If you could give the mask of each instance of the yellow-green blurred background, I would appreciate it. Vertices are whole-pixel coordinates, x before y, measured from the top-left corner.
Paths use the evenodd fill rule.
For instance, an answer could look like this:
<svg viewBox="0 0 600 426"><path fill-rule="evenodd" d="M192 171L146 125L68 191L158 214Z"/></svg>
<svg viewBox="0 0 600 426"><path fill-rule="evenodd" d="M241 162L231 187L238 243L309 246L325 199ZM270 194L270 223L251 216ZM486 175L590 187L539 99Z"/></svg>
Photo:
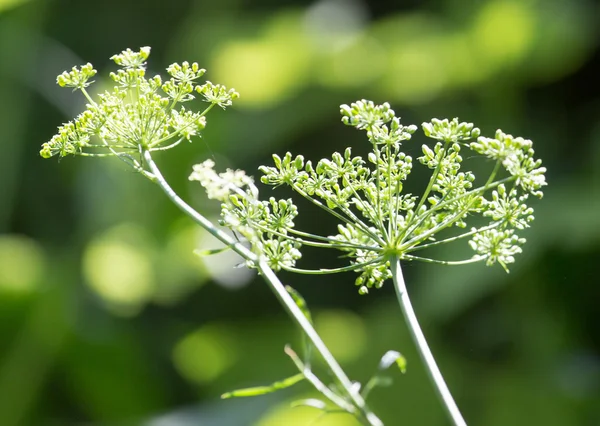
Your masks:
<svg viewBox="0 0 600 426"><path fill-rule="evenodd" d="M379 2L363 0L278 1L272 0L105 0L0 0L0 425L173 426L354 426L352 418L336 414L319 419L315 410L287 408L293 399L315 396L306 384L262 398L219 401L223 391L272 382L296 372L282 349L287 342L299 346L298 333L264 283L226 254L200 260L191 253L196 247L213 248L217 244L178 212L156 187L114 159L66 158L60 161L40 159L39 146L84 106L81 97L55 85L56 74L89 61L100 71L95 91L113 66L108 57L128 47L153 46L148 69L156 74L175 61L196 61L208 70L207 79L236 88L242 96L231 110L211 112L203 139L160 155L157 160L175 189L206 215L216 219L219 206L204 200L200 186L186 181L192 165L214 155L220 167L242 168L256 175L258 165L270 162L270 154L290 150L315 160L351 145L358 153L366 150L364 135L339 123L339 105L363 98L390 102L405 124L455 116L475 123L489 136L496 128L531 139L548 169L546 197L534 203L537 221L523 235L529 240L510 273L480 265L453 267L407 264L405 273L418 315L449 384L470 426L600 425L600 201L600 95L599 4L586 0L414 0ZM408 359L407 375L395 374L394 386L375 390L369 402L387 425L446 425L446 420L406 331L390 285L365 297L358 296L352 274L320 277L281 276L300 291L311 305L319 331L353 379L366 381L387 349L400 350ZM333 233L334 222L302 204L298 226ZM301 267L320 267L336 260L334 254L308 251ZM465 243L438 253L447 259L469 253ZM416 157L423 137L415 137L406 150ZM412 179L426 179L425 174L415 171Z"/></svg>

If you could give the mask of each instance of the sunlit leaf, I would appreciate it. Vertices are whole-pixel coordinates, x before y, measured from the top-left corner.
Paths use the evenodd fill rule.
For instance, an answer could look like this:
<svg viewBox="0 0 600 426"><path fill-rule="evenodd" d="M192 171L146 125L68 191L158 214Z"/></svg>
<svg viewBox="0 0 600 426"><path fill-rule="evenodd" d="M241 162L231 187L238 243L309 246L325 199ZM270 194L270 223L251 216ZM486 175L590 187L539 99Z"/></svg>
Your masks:
<svg viewBox="0 0 600 426"><path fill-rule="evenodd" d="M291 407L296 407L305 406L315 408L321 410L326 410L327 408L327 404L323 401L317 399L311 398L307 399L305 399L293 402Z"/></svg>
<svg viewBox="0 0 600 426"><path fill-rule="evenodd" d="M240 389L225 393L220 397L223 399L239 397L246 397L262 395L274 392L278 390L284 389L290 387L304 379L304 375L299 373L295 375L274 383L268 386L260 386Z"/></svg>
<svg viewBox="0 0 600 426"><path fill-rule="evenodd" d="M208 256L222 253L230 249L229 245L224 247L215 249L198 250L200 249L194 250L194 254L200 257L204 257Z"/></svg>
<svg viewBox="0 0 600 426"><path fill-rule="evenodd" d="M387 370L391 365L396 364L402 373L406 373L406 366L407 362L404 356L398 352L393 350L390 350L384 354L381 359L379 365L379 370Z"/></svg>

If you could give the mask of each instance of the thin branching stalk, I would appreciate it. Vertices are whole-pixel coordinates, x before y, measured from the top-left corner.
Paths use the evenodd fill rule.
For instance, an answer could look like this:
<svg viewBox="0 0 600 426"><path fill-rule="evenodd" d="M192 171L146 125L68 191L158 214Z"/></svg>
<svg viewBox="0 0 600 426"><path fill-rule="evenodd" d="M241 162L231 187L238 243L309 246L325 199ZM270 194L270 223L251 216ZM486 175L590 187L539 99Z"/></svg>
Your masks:
<svg viewBox="0 0 600 426"><path fill-rule="evenodd" d="M292 318L304 332L344 390L350 398L356 410L355 414L366 426L383 426L382 422L369 410L364 400L328 349L316 331L275 274L264 259L260 258L250 250L216 227L207 219L190 206L177 195L164 178L148 150L143 150L143 158L154 176L154 180L173 203L188 216L219 240L230 247L242 257L255 263L259 272Z"/></svg>
<svg viewBox="0 0 600 426"><path fill-rule="evenodd" d="M348 224L356 226L368 235L374 240L382 244L384 243L380 236L375 233L362 221L352 213L349 209L344 208L337 202L337 207L350 217L348 218L323 204L323 203L307 194L301 187L293 183L292 188L302 196L312 203L326 211L335 217Z"/></svg>
<svg viewBox="0 0 600 426"><path fill-rule="evenodd" d="M437 365L422 331L419 324L411 303L403 276L399 259L395 256L390 259L394 285L399 303L414 342L423 361L429 376L448 416L455 426L466 426L466 423L462 416L458 407L453 398Z"/></svg>

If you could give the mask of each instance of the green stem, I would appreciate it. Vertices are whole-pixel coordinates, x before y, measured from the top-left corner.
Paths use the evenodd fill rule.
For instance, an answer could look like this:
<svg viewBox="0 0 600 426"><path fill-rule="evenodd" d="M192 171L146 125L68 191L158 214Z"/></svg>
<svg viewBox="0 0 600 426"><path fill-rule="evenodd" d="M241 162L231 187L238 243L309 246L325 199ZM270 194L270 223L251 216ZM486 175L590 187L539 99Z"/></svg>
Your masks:
<svg viewBox="0 0 600 426"><path fill-rule="evenodd" d="M309 366L305 364L288 345L285 349L286 354L292 359L299 371L301 371L304 377L314 386L316 390L339 407L347 411L354 409L346 400L334 392L328 387L311 371Z"/></svg>
<svg viewBox="0 0 600 426"><path fill-rule="evenodd" d="M84 157L114 157L114 154L112 153L92 153L81 152L73 154L76 155Z"/></svg>
<svg viewBox="0 0 600 426"><path fill-rule="evenodd" d="M192 126L196 123L193 122L191 123L181 129L170 134L158 140L154 141L150 144L150 147L154 149L151 150L154 151L158 149L153 148L181 134L183 130L187 129L187 128ZM199 116L199 118L203 117L204 116L213 108L215 104L211 103Z"/></svg>
<svg viewBox="0 0 600 426"><path fill-rule="evenodd" d="M389 145L386 145L387 160L388 192L388 236L394 235L395 229L396 229L395 222L397 212L392 205L394 201L392 187L392 175L391 168L392 162L395 162L395 156L392 155L391 150Z"/></svg>
<svg viewBox="0 0 600 426"><path fill-rule="evenodd" d="M389 239L383 223L383 219L381 207L381 181L380 170L379 166L381 159L381 154L375 143L373 143L374 151L376 154L376 163L375 167L376 173L376 187L377 189L376 194L376 198L377 218L381 220L374 221L379 225L380 229L385 240Z"/></svg>
<svg viewBox="0 0 600 426"><path fill-rule="evenodd" d="M294 183L290 185L293 190L315 205L321 208L333 216L350 225L357 227L374 240L384 246L385 242L381 237L371 231L367 225L347 209L345 209L337 203L336 204L343 212L349 216L348 218L340 214L327 206L318 200L309 195L300 187Z"/></svg>
<svg viewBox="0 0 600 426"><path fill-rule="evenodd" d="M438 264L454 266L460 265L464 265L478 262L486 259L486 256L476 256L472 258L459 261L445 261L434 259L416 256L406 254L402 257L407 260L423 261L422 262Z"/></svg>
<svg viewBox="0 0 600 426"><path fill-rule="evenodd" d="M301 274L312 275L322 275L329 274L340 273L359 270L363 268L372 264L380 264L384 259L383 255L378 257L367 262L355 264L343 267L330 269L320 269L316 270L304 269L286 266L282 266L282 269L292 272Z"/></svg>
<svg viewBox="0 0 600 426"><path fill-rule="evenodd" d="M447 153L447 149L451 141L446 141L440 153L440 157L432 175L429 180L428 185L419 202L415 210L414 211L418 214L419 211L424 204L432 189L434 185L441 170L442 165L442 161ZM411 224L409 224L406 229L408 230ZM407 233L405 232L402 237Z"/></svg>
<svg viewBox="0 0 600 426"><path fill-rule="evenodd" d="M409 253L431 247L451 242L479 233L498 227L501 223L500 222L481 228L473 230L457 236L451 237L441 240L426 244L411 247L405 250L404 253Z"/></svg>
<svg viewBox="0 0 600 426"><path fill-rule="evenodd" d="M371 215L371 211L362 199L356 190L354 186L350 184L349 186L352 190L357 202L357 206L359 202L362 209L362 214L367 217L367 219L371 221L371 223L378 227L382 235L384 235L384 229L381 225L381 221L375 217Z"/></svg>
<svg viewBox="0 0 600 426"><path fill-rule="evenodd" d="M292 228L287 231L290 233L302 237L311 238L315 240L324 242L322 247L326 248L345 249L360 249L365 250L376 251L381 250L380 246L372 246L350 243L345 241L341 241L337 239L328 237L324 237L317 235L297 230ZM301 239L301 242L308 245L307 240ZM279 235L276 232L275 235Z"/></svg>
<svg viewBox="0 0 600 426"><path fill-rule="evenodd" d="M452 199L447 200L440 203L434 206L426 212L424 217L429 216L445 207L451 203L455 202L465 197L478 193L484 193L488 190L496 187L502 184L508 182L513 181L517 178L515 176L511 176L500 180L493 183L493 181L501 163L497 162L492 173L488 179L485 185L479 187L466 192Z"/></svg>
<svg viewBox="0 0 600 426"><path fill-rule="evenodd" d="M254 253L221 230L181 199L169 185L162 175L148 150L143 150L143 157L151 171L155 181L171 201L182 211L216 238L233 249L237 253L245 259L254 263L262 276L283 306L309 339L334 376L350 398L355 409L354 414L369 421L368 426L383 426L381 420L371 413L364 400L328 349L312 325L287 291L282 283L265 261Z"/></svg>
<svg viewBox="0 0 600 426"><path fill-rule="evenodd" d="M444 407L449 418L454 426L466 426L466 423L461 414L449 390L437 365L418 322L408 295L399 259L394 255L390 260L394 284L398 300L414 342L424 363L430 379Z"/></svg>
<svg viewBox="0 0 600 426"><path fill-rule="evenodd" d="M373 251L381 251L380 246L373 246L357 245L340 241L332 238L328 238L315 235L292 229L286 230L291 234L300 235L322 241L326 241L327 242L322 242L307 240L303 238L296 237L276 231L260 224L253 222L252 226L262 231L262 232L271 234L292 241L300 243L303 245L322 248L326 248L340 250L346 249L351 250L355 250L359 249Z"/></svg>
<svg viewBox="0 0 600 426"><path fill-rule="evenodd" d="M96 104L95 102L91 97L85 88L81 88L81 91L84 96L88 101L91 105L96 106Z"/></svg>
<svg viewBox="0 0 600 426"><path fill-rule="evenodd" d="M468 206L458 213L433 228L422 234L416 236L410 240L401 244L399 248L403 251L418 244L433 235L450 226L463 217L464 214L468 212L472 204L471 202ZM488 190L498 186L503 183L516 179L516 177L512 176L492 183L487 183L483 186L440 204L433 209L429 210L423 214L417 225L418 226L424 221L426 217L431 215L437 209L439 210L442 206L478 192L483 193ZM416 228L404 234L406 238L410 237L412 233Z"/></svg>
<svg viewBox="0 0 600 426"><path fill-rule="evenodd" d="M175 142L169 145L160 147L153 148L154 144L150 149L152 151L158 151L167 150L172 148L180 144L184 139L183 137L182 137Z"/></svg>
<svg viewBox="0 0 600 426"><path fill-rule="evenodd" d="M101 140L114 156L115 156L120 160L132 167L150 180L154 180L154 177L141 167L138 161L136 160L128 154L124 153L120 153L114 150L112 146L111 147L103 137Z"/></svg>

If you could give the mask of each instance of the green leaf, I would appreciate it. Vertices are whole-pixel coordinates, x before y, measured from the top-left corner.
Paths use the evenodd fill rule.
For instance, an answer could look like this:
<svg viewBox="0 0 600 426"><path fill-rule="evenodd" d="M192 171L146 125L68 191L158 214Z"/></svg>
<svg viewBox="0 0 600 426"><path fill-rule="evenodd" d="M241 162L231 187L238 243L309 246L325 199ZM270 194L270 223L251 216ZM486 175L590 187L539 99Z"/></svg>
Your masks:
<svg viewBox="0 0 600 426"><path fill-rule="evenodd" d="M297 305L311 324L312 324L312 317L305 300L300 294L299 292L298 292L290 286L286 286L285 288L292 297Z"/></svg>
<svg viewBox="0 0 600 426"><path fill-rule="evenodd" d="M398 352L393 350L390 350L384 354L381 359L378 367L380 371L387 370L391 365L396 364L400 370L403 374L406 372L406 368L407 362L405 357Z"/></svg>
<svg viewBox="0 0 600 426"><path fill-rule="evenodd" d="M203 257L218 254L230 249L229 245L224 247L215 249L211 249L201 250L198 249L193 252L196 256Z"/></svg>
<svg viewBox="0 0 600 426"><path fill-rule="evenodd" d="M294 289L290 286L286 286L286 289L309 322L313 325L312 317L309 309L304 298ZM310 360L312 355L313 345L304 333L302 335L302 340L304 352L304 363L310 364Z"/></svg>
<svg viewBox="0 0 600 426"><path fill-rule="evenodd" d="M304 375L300 373L295 375L274 383L268 386L260 386L240 389L225 393L220 397L224 399L239 397L248 397L262 395L275 392L275 391L287 388L292 386L304 379Z"/></svg>
<svg viewBox="0 0 600 426"><path fill-rule="evenodd" d="M361 395L366 399L372 389L378 386L386 387L391 385L393 381L392 378L384 374L385 371L389 369L393 365L397 365L401 372L405 374L407 361L399 352L393 350L389 350L381 357L378 367L378 372L373 376L369 380L361 391Z"/></svg>
<svg viewBox="0 0 600 426"><path fill-rule="evenodd" d="M327 405L325 402L318 399L310 398L311 399L306 399L295 401L291 404L292 408L303 406L311 407L314 408L325 411L327 410Z"/></svg>

